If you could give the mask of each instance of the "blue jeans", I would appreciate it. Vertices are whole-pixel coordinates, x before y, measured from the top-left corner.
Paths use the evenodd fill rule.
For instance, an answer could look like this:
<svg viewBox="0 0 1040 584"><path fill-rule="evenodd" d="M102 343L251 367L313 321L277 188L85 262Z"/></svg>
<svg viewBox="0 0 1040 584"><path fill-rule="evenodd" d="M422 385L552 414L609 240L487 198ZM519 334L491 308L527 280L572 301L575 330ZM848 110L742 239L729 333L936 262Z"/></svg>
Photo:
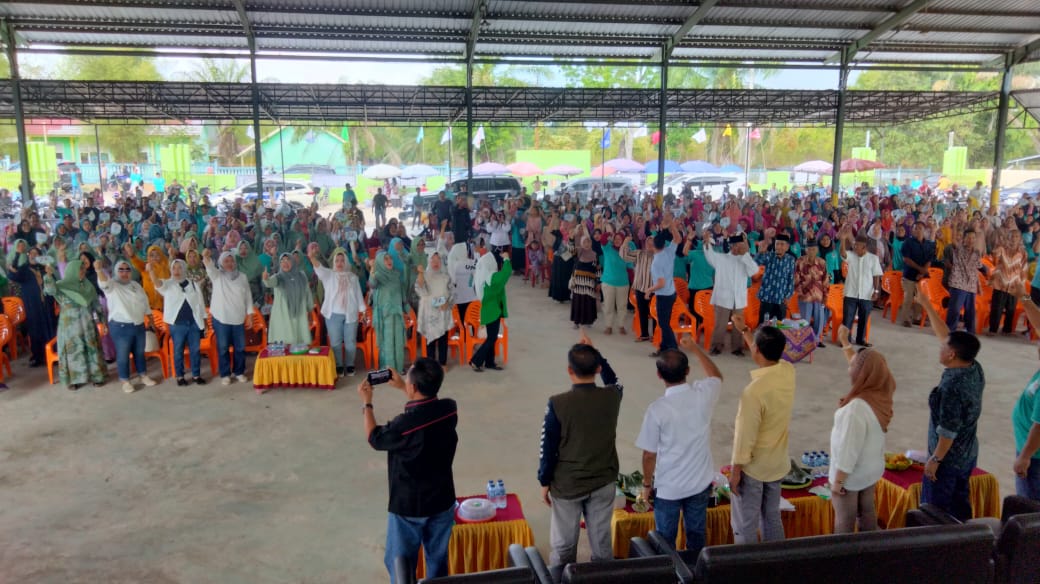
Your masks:
<svg viewBox="0 0 1040 584"><path fill-rule="evenodd" d="M393 569L395 557L404 556L413 571L417 564L419 548L423 548L425 556L426 578L434 578L448 575L448 547L454 522L455 510L453 506L448 509L429 517L406 517L392 513L388 513L388 522L384 562L393 582L398 580L394 577Z"/></svg>
<svg viewBox="0 0 1040 584"><path fill-rule="evenodd" d="M932 481L925 476L922 480L921 503L931 503L961 521L966 521L973 517L970 499L969 481L972 470L975 466L976 460L972 460L962 469L953 467L948 464L940 463L936 475L936 480Z"/></svg>
<svg viewBox="0 0 1040 584"><path fill-rule="evenodd" d="M219 373L222 378L232 375L245 375L245 329L243 324L233 325L223 324L214 317L212 323L216 338L219 368ZM229 354L229 346L234 349L234 364L232 369Z"/></svg>
<svg viewBox="0 0 1040 584"><path fill-rule="evenodd" d="M823 342L822 335L823 328L827 321L826 315L827 311L824 304L820 302L803 302L799 301L798 304L801 317L806 320L812 322L812 327L818 342Z"/></svg>
<svg viewBox="0 0 1040 584"><path fill-rule="evenodd" d="M859 324L856 328L856 337L855 344L864 346L867 324L872 307L872 304L870 300L859 299L846 296L843 302L843 325L851 330L854 322L858 316Z"/></svg>
<svg viewBox="0 0 1040 584"><path fill-rule="evenodd" d="M679 518L681 509L686 539L686 549L692 552L696 556L705 545L706 520L706 511L712 486L708 486L703 492L678 500L663 499L659 497L654 500L654 511L655 529L669 544L673 544L676 540Z"/></svg>
<svg viewBox="0 0 1040 584"><path fill-rule="evenodd" d="M1034 457L1031 461L1026 477L1016 477L1015 482L1017 495L1031 499L1031 500L1040 502L1040 460Z"/></svg>
<svg viewBox="0 0 1040 584"><path fill-rule="evenodd" d="M656 295L657 323L661 330L661 341L660 350L663 351L669 349L678 349L678 347L674 333L671 327L671 315L676 297L676 293L671 295Z"/></svg>
<svg viewBox="0 0 1040 584"><path fill-rule="evenodd" d="M178 378L184 378L184 348L187 343L191 368L193 377L201 377L200 368L200 332L195 323L186 325L168 324L173 344L173 356L175 372Z"/></svg>
<svg viewBox="0 0 1040 584"><path fill-rule="evenodd" d="M119 378L123 381L130 380L130 353L134 353L134 364L139 375L145 375L147 371L145 361L145 328L143 324L136 325L131 323L125 323L109 321L109 331L116 348L116 358Z"/></svg>
<svg viewBox="0 0 1040 584"><path fill-rule="evenodd" d="M346 322L346 315L334 313L330 317L325 319L330 345L335 358L337 368L354 367L356 356L358 322Z"/></svg>
<svg viewBox="0 0 1040 584"><path fill-rule="evenodd" d="M946 323L949 330L954 331L958 329L957 324L963 308L964 318L967 332L974 334L976 329L976 315L975 306L976 294L955 288L951 288L948 308L946 318Z"/></svg>

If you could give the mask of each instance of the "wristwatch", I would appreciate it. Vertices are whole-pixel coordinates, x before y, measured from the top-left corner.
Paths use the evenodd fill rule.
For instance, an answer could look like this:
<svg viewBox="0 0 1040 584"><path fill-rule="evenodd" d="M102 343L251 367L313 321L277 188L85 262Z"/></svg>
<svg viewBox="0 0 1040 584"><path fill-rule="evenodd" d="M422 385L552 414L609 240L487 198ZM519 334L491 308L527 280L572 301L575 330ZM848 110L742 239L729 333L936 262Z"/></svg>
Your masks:
<svg viewBox="0 0 1040 584"><path fill-rule="evenodd" d="M934 454L929 457L930 462L931 461L933 461L937 463L942 463L942 459L941 459L937 457Z"/></svg>
<svg viewBox="0 0 1040 584"><path fill-rule="evenodd" d="M366 410L374 410L373 404L371 403L365 403L362 408L363 412Z"/></svg>

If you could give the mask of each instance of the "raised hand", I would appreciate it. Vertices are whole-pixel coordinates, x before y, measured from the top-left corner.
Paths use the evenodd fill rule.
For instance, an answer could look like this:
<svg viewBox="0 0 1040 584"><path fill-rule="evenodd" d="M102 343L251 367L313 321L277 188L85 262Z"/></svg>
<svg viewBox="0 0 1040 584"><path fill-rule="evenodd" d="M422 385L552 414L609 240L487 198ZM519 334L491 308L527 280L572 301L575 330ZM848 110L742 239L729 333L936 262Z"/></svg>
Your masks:
<svg viewBox="0 0 1040 584"><path fill-rule="evenodd" d="M269 274L267 268L264 268L263 272L262 273L262 280L266 281L269 277Z"/></svg>

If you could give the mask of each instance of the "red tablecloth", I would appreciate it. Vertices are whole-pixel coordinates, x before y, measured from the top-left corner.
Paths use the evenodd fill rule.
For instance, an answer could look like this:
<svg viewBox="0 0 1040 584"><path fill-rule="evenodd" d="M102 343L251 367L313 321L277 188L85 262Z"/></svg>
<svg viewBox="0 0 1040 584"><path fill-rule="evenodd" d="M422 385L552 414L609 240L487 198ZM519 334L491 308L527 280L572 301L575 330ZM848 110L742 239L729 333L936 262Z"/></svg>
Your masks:
<svg viewBox="0 0 1040 584"><path fill-rule="evenodd" d="M922 482L923 476L923 465L914 465L903 471L884 470L883 478L904 489L908 488L913 484ZM976 468L972 471L971 476L978 476L990 474L980 468Z"/></svg>
<svg viewBox="0 0 1040 584"><path fill-rule="evenodd" d="M905 526L905 518L907 511L918 508L922 489L923 467L918 464L903 471L885 471L875 488L875 504L879 523L882 527L890 529ZM969 496L974 517L999 517L1001 504L998 481L994 475L976 467L972 472L969 481Z"/></svg>

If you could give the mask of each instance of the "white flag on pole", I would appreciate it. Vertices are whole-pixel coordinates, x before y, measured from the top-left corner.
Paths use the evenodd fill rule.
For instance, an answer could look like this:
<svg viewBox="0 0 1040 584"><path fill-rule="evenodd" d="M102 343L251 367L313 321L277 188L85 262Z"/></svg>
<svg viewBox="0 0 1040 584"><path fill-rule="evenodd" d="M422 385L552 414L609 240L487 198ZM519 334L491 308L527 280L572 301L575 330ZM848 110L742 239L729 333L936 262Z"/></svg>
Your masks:
<svg viewBox="0 0 1040 584"><path fill-rule="evenodd" d="M699 144L703 144L707 139L707 135L705 129L701 127L691 138Z"/></svg>
<svg viewBox="0 0 1040 584"><path fill-rule="evenodd" d="M447 127L442 134L440 141L442 145L451 140L452 136L451 127Z"/></svg>
<svg viewBox="0 0 1040 584"><path fill-rule="evenodd" d="M254 129L252 125L247 125L246 130L246 135L251 139L255 139L255 134Z"/></svg>
<svg viewBox="0 0 1040 584"><path fill-rule="evenodd" d="M648 136L648 129L646 125L642 125L634 130L632 134L632 138L637 138L644 137Z"/></svg>
<svg viewBox="0 0 1040 584"><path fill-rule="evenodd" d="M484 127L481 125L478 129L473 138L473 147L479 148L482 143L485 139L485 134Z"/></svg>

